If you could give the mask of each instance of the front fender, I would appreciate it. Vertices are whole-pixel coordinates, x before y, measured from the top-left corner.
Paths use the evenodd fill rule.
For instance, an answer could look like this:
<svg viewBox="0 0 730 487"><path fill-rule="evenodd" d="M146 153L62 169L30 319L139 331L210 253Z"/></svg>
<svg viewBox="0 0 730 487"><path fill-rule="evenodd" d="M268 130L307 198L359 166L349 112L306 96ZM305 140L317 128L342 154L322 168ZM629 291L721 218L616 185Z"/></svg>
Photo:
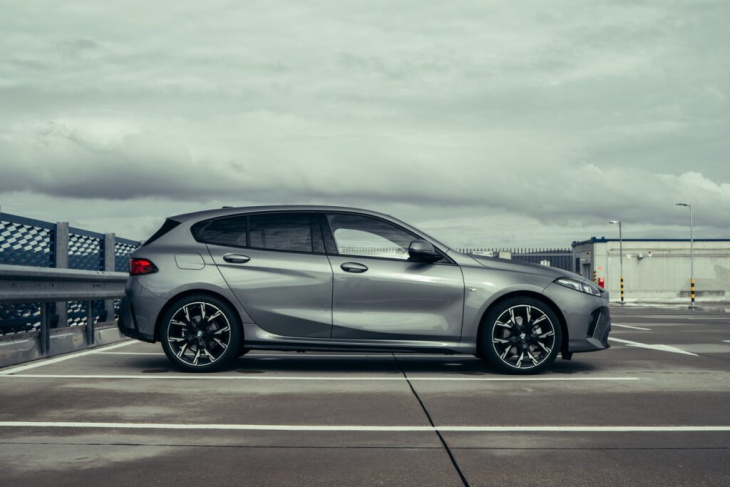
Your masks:
<svg viewBox="0 0 730 487"><path fill-rule="evenodd" d="M538 294L542 295L546 287L552 283L552 277L504 270L484 268L463 268L465 287L464 322L462 330L461 343L476 346L479 328L482 318L490 306L502 297L512 294L523 292Z"/></svg>

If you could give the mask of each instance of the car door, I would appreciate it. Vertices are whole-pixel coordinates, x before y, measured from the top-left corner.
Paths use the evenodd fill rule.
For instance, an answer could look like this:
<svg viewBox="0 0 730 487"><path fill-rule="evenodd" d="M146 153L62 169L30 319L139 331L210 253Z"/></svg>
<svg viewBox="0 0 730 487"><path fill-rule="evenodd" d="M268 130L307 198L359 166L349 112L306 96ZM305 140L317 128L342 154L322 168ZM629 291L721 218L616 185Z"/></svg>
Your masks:
<svg viewBox="0 0 730 487"><path fill-rule="evenodd" d="M464 297L464 283L461 268L445 257L437 263L409 262L408 248L411 242L419 237L386 220L364 215L345 213L328 213L321 219L329 258L334 275L333 290L333 322L332 337L341 339L446 340L459 340L461 333Z"/></svg>
<svg viewBox="0 0 730 487"><path fill-rule="evenodd" d="M212 258L233 292L253 321L263 330L280 336L301 337L329 337L331 333L332 284L333 276L329 261L325 255L321 232L316 214L300 212L279 213L255 214L221 218L211 221L206 226L194 230L198 239L206 242Z"/></svg>

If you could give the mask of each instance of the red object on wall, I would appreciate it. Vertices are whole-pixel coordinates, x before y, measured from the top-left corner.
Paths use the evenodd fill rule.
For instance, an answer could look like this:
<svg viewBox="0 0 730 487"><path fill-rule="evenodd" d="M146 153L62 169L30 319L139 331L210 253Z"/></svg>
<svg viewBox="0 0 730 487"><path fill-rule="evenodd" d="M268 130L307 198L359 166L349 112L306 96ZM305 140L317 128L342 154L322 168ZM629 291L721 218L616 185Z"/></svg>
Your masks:
<svg viewBox="0 0 730 487"><path fill-rule="evenodd" d="M598 286L605 289L605 278L603 277L599 277L598 280Z"/></svg>

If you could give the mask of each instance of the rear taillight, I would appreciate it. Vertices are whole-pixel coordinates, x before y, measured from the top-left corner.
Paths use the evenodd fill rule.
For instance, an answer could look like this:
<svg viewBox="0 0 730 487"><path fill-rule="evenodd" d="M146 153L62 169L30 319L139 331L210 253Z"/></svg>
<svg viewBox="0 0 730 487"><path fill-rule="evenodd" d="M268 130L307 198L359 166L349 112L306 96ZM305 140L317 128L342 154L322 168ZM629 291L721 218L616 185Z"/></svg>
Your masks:
<svg viewBox="0 0 730 487"><path fill-rule="evenodd" d="M129 275L133 276L138 275L143 275L153 273L158 271L155 265L150 261L146 259L131 258L129 261L130 266L129 269Z"/></svg>

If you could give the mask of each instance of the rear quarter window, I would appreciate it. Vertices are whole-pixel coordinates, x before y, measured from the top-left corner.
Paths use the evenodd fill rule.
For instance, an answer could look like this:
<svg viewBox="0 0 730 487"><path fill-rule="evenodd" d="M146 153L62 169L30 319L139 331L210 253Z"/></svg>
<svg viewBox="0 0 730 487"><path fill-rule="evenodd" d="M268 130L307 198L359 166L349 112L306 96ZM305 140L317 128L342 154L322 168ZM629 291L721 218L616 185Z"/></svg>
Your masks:
<svg viewBox="0 0 730 487"><path fill-rule="evenodd" d="M195 239L200 242L226 246L243 247L247 247L247 216L238 216L222 218L200 222L195 224L191 227L191 231Z"/></svg>

